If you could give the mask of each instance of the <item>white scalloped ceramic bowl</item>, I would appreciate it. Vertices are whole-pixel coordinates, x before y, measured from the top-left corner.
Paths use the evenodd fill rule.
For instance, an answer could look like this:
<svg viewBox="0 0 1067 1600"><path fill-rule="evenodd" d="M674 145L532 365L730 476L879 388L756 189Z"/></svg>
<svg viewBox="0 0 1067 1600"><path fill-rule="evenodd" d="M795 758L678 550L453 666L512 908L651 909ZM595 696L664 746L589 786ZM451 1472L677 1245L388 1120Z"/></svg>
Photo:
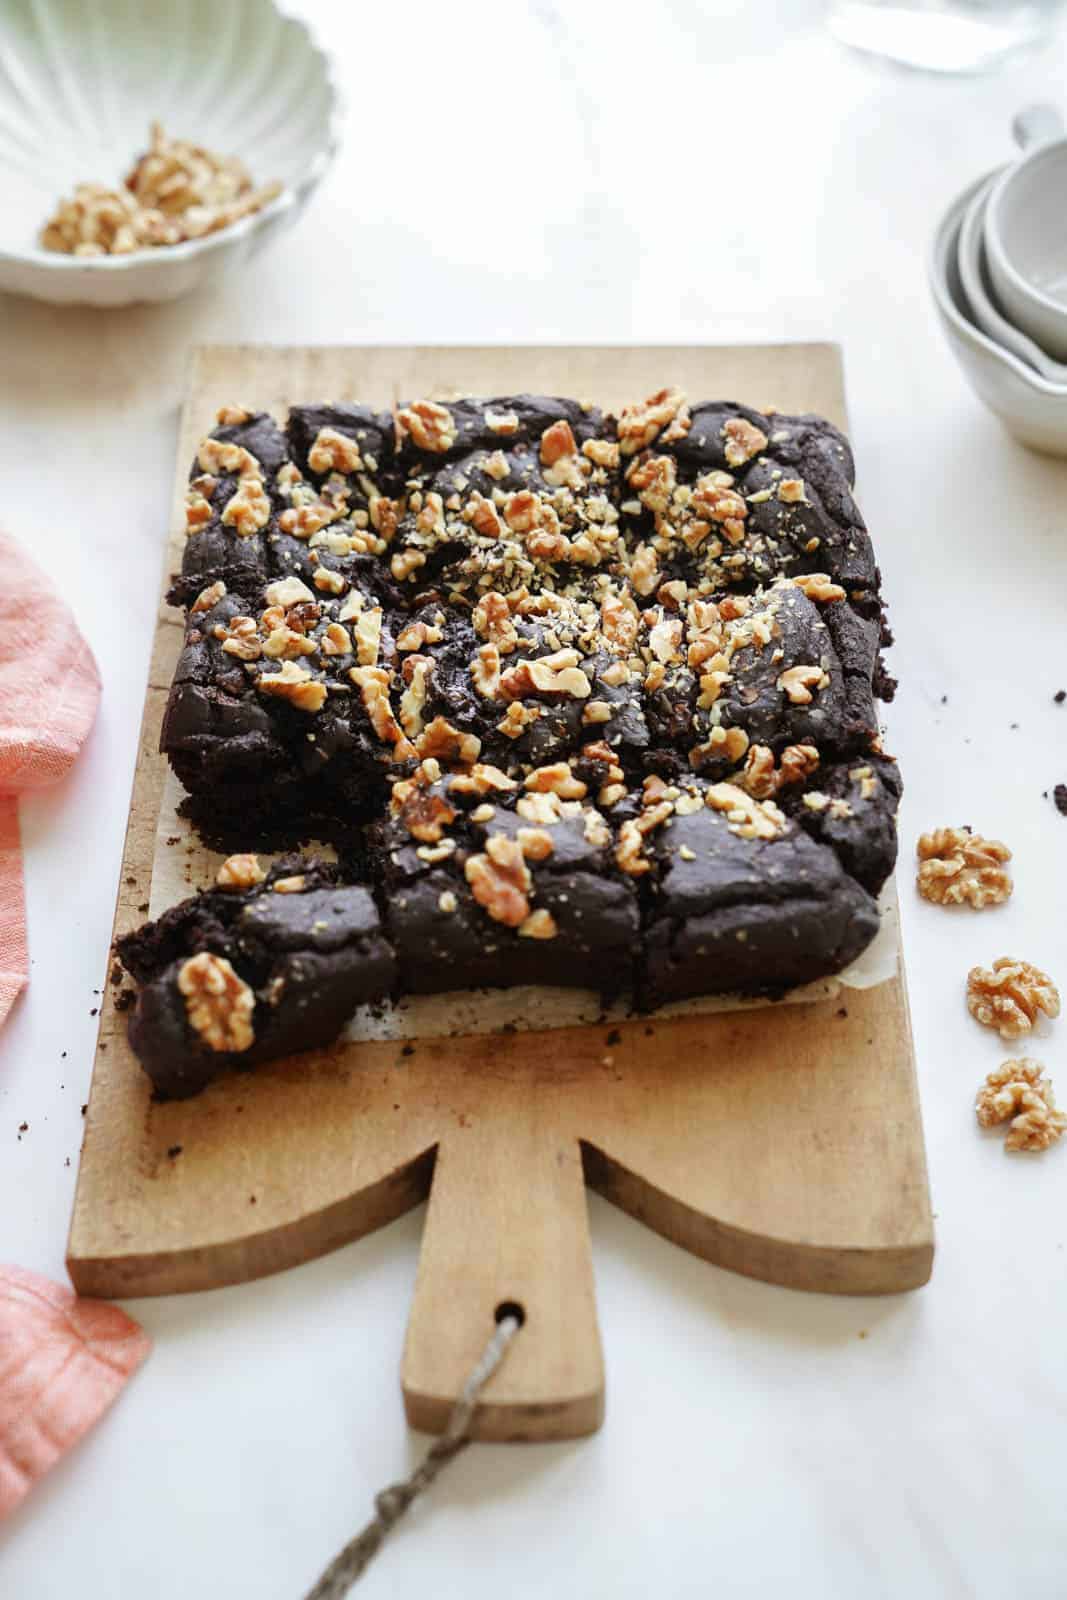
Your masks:
<svg viewBox="0 0 1067 1600"><path fill-rule="evenodd" d="M296 220L328 166L336 147L340 104L327 59L303 23L284 15L271 0L4 0L0 7L0 289L54 302L108 306L173 299L224 273L238 270L273 237ZM262 211L200 240L118 256L82 258L42 250L36 236L58 201L85 180L117 185L147 144L150 124L158 119L168 133L244 159L257 186L278 178L284 191Z"/></svg>

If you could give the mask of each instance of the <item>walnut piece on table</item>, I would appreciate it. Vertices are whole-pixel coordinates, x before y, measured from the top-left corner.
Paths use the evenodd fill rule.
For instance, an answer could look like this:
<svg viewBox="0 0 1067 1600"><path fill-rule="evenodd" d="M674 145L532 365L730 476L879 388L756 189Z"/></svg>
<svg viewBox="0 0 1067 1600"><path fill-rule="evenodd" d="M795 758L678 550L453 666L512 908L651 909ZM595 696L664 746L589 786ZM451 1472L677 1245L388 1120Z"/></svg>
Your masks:
<svg viewBox="0 0 1067 1600"><path fill-rule="evenodd" d="M1013 853L1000 841L987 839L967 828L942 828L920 835L917 845L918 867L917 886L922 898L937 904L967 904L976 910L1004 903L1012 894L1013 882L1006 865Z"/></svg>
<svg viewBox="0 0 1067 1600"><path fill-rule="evenodd" d="M1041 1151L1059 1140L1067 1129L1067 1114L1057 1109L1051 1083L1044 1075L1044 1065L1028 1057L1006 1061L989 1073L976 1098L975 1106L978 1123L986 1128L1010 1121L1005 1146L1006 1150Z"/></svg>
<svg viewBox="0 0 1067 1600"><path fill-rule="evenodd" d="M1010 957L1001 957L994 962L992 968L973 967L968 974L966 990L967 1006L972 1016L983 1025L997 1030L1002 1038L1015 1038L1030 1032L1040 1012L1053 1019L1060 1014L1060 998L1056 986L1044 972L1029 963Z"/></svg>

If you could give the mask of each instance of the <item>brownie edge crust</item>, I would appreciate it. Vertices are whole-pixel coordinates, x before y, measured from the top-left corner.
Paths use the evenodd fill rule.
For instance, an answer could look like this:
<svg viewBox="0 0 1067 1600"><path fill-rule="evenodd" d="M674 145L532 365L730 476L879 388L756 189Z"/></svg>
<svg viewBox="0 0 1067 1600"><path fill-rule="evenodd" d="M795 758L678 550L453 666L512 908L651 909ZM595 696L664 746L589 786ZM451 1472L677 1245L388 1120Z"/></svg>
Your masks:
<svg viewBox="0 0 1067 1600"><path fill-rule="evenodd" d="M412 401L391 412L352 404L294 406L283 426L266 414L225 406L189 472L186 546L170 598L186 610L185 641L165 711L160 745L187 791L184 809L209 844L234 852L216 884L120 942L119 955L140 986L130 1040L161 1095L193 1094L218 1072L329 1043L358 1005L391 995L490 985L567 984L632 995L643 1009L689 995L735 992L770 996L844 968L878 931L877 893L895 862L899 771L881 747L876 703L893 692L880 652L889 640L874 550L853 496L848 441L823 418L764 413L731 401L691 403L670 387L610 415L585 402L540 395ZM303 849L315 838L337 846L340 867L300 854L266 870L251 851Z"/></svg>

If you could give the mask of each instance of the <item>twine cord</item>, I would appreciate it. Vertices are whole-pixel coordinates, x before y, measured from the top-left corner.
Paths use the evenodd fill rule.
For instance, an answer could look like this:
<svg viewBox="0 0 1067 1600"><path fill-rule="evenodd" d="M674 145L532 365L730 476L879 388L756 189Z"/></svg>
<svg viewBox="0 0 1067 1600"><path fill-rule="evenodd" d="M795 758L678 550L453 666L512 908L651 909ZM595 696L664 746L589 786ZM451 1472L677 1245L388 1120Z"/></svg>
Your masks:
<svg viewBox="0 0 1067 1600"><path fill-rule="evenodd" d="M500 1319L480 1359L468 1377L441 1436L432 1445L423 1461L406 1480L386 1487L375 1498L375 1515L365 1528L344 1547L307 1594L304 1600L340 1600L362 1575L382 1544L415 1499L430 1487L446 1464L470 1444L470 1429L481 1392L500 1365L509 1344L522 1325L518 1315L506 1314Z"/></svg>

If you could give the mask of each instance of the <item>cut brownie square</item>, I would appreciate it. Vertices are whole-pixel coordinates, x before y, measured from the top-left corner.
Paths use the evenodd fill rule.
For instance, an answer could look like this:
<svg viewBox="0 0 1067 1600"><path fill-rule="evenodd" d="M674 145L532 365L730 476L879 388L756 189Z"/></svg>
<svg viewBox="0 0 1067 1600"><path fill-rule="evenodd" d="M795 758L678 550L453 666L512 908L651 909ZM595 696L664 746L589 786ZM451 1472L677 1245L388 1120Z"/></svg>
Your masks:
<svg viewBox="0 0 1067 1600"><path fill-rule="evenodd" d="M672 786L648 779L639 809L620 827L620 859L641 878L646 907L638 985L639 1002L646 1007L701 994L728 993L772 996L843 969L868 945L879 927L879 912L871 895L846 872L834 850L811 837L770 801L759 801L731 783L710 784L692 777Z"/></svg>
<svg viewBox="0 0 1067 1600"><path fill-rule="evenodd" d="M522 784L489 765L476 763L469 772L442 776L432 760L394 786L388 814L368 831L368 860L382 891L386 933L395 947L402 989L413 994L476 986L543 984L595 988L608 995L630 987L639 931L639 907L633 884L613 863L613 833L598 810L584 799L588 788L564 762L531 772Z"/></svg>
<svg viewBox="0 0 1067 1600"><path fill-rule="evenodd" d="M160 1098L184 1098L196 1093L226 1068L247 1066L332 1043L358 1005L383 998L394 986L396 969L392 951L382 936L377 908L367 886L340 882L336 867L294 856L264 871L254 855L242 855L223 863L216 888L189 899L117 943L118 956L140 985L129 1027L130 1041Z"/></svg>

